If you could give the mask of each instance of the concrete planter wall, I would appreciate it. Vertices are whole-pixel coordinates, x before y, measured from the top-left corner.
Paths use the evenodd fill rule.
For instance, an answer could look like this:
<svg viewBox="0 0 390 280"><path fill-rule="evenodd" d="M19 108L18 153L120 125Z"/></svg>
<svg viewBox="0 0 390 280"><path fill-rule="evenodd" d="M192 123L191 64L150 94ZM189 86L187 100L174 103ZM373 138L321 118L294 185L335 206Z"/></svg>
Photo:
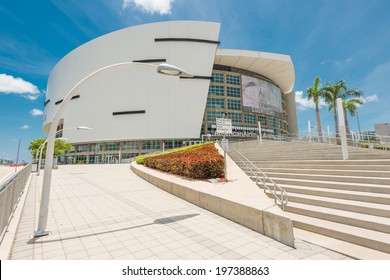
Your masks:
<svg viewBox="0 0 390 280"><path fill-rule="evenodd" d="M285 244L294 248L294 238L292 220L267 196L245 174L229 157L228 160L228 183L210 183L206 181L192 180L151 169L133 162L130 167L137 175L156 186L172 194L196 205L230 220Z"/></svg>

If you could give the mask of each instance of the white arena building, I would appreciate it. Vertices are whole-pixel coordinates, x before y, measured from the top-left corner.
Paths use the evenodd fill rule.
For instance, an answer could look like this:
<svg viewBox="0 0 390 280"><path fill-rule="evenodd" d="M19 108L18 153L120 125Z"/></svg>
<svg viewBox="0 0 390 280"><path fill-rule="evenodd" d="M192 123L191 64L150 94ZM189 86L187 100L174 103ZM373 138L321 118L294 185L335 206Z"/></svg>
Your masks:
<svg viewBox="0 0 390 280"><path fill-rule="evenodd" d="M68 139L75 149L59 159L63 163L108 163L125 162L136 155L180 146L200 140L206 135L216 138L221 136L216 134L216 118L227 118L232 120L233 132L226 136L231 139L256 138L258 134L258 122L260 122L263 134L272 135L278 137L297 132L297 122L295 100L293 89L295 78L294 68L290 56L256 51L225 49L218 49L220 24L212 22L186 21L170 21L141 25L127 28L99 37L77 48L64 57L54 68L50 74L46 95L43 130L47 133L55 113L64 98L75 85L91 73L105 67L118 63L131 61L136 63L111 68L95 75L81 85L67 106L61 118L59 129L64 129L59 135ZM185 70L192 74L191 78L161 75L150 64L158 65L165 62ZM79 126L86 126L94 129L88 131L70 129Z"/></svg>

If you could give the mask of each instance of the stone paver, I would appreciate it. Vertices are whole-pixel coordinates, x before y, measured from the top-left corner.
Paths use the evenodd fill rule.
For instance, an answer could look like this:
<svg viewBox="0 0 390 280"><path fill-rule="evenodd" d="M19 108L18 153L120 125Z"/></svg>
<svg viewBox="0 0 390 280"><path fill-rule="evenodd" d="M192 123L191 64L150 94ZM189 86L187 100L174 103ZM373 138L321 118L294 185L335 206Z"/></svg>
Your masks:
<svg viewBox="0 0 390 280"><path fill-rule="evenodd" d="M6 166L0 165L0 183L3 180L11 174L15 172L15 167ZM24 167L18 167L17 171L18 170L19 170Z"/></svg>
<svg viewBox="0 0 390 280"><path fill-rule="evenodd" d="M38 222L40 191L43 176L33 175L11 256L12 259L104 259L164 259L168 260L181 259L217 259L221 260L244 259L346 259L346 257L323 248L300 240L296 240L297 250L232 222L169 194L142 180L131 171L128 165L81 165L79 166L62 166L57 170L53 170L48 226L52 233L48 236L34 239L33 234Z"/></svg>

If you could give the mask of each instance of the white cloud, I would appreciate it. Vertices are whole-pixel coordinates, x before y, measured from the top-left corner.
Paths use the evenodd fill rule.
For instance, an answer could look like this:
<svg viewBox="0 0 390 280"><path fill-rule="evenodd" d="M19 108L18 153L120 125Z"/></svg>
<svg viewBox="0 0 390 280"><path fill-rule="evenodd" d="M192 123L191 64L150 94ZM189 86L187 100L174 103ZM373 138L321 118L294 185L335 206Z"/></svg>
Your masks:
<svg viewBox="0 0 390 280"><path fill-rule="evenodd" d="M299 111L304 111L307 109L315 109L315 104L313 100L308 100L307 96L304 96L304 95L303 91L296 91L295 94L295 100L297 107ZM323 98L320 98L319 103L319 108L326 106L326 104Z"/></svg>
<svg viewBox="0 0 390 280"><path fill-rule="evenodd" d="M372 95L365 97L361 97L361 99L364 103L377 102L379 99L377 95L375 94L373 95Z"/></svg>
<svg viewBox="0 0 390 280"><path fill-rule="evenodd" d="M33 101L37 99L39 96L40 95L24 95L24 97L28 99Z"/></svg>
<svg viewBox="0 0 390 280"><path fill-rule="evenodd" d="M36 116L43 115L43 111L42 111L38 109L35 109L35 108L31 110L30 113L32 116Z"/></svg>
<svg viewBox="0 0 390 280"><path fill-rule="evenodd" d="M152 14L157 13L161 15L167 14L171 14L172 4L175 0L123 0L123 9L127 8L128 7L132 4L137 8L144 12L144 13L148 13Z"/></svg>
<svg viewBox="0 0 390 280"><path fill-rule="evenodd" d="M26 125L21 126L20 129L29 129L30 127L30 126L26 124Z"/></svg>
<svg viewBox="0 0 390 280"><path fill-rule="evenodd" d="M350 63L352 60L352 58L349 58L341 60L333 59L334 60L328 59L321 61L320 65L330 64L334 66L339 66L343 64Z"/></svg>
<svg viewBox="0 0 390 280"><path fill-rule="evenodd" d="M33 100L37 99L40 93L39 89L36 86L29 82L24 80L21 78L17 78L10 75L4 74L0 74L0 93L11 94L18 94L22 95L31 100Z"/></svg>

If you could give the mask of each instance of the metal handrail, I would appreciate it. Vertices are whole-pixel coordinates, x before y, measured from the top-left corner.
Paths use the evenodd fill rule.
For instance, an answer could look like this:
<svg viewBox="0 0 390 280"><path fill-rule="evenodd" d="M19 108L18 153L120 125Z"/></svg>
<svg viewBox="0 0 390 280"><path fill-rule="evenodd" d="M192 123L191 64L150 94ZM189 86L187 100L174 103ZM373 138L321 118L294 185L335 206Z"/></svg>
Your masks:
<svg viewBox="0 0 390 280"><path fill-rule="evenodd" d="M276 135L263 135L262 138L264 140L275 141L292 142L296 142L300 141L305 142L310 142L331 145L341 145L341 137L322 135L322 142L317 135L304 133L298 133L300 134ZM366 149L369 149L377 151L383 151L390 152L390 136L382 136L375 134L376 141L373 136L370 138L364 139L364 137L359 138L355 133L351 134L347 134L347 145L351 147ZM238 141L232 145L238 145L243 144L249 142L259 142L259 140L249 140L245 141Z"/></svg>
<svg viewBox="0 0 390 280"><path fill-rule="evenodd" d="M3 239L12 217L17 206L20 198L24 191L26 184L31 172L32 163L30 162L27 166L3 180L0 185L0 244Z"/></svg>
<svg viewBox="0 0 390 280"><path fill-rule="evenodd" d="M240 163L243 163L248 170L251 175L256 178L256 185L260 186L260 181L263 186L264 192L267 193L267 191L272 194L274 198L275 204L279 204L283 211L288 202L288 195L286 191L282 187L276 183L261 170L236 149L232 147L232 152L229 152L229 155L234 156L235 155L237 159ZM257 176L260 172L261 176Z"/></svg>

